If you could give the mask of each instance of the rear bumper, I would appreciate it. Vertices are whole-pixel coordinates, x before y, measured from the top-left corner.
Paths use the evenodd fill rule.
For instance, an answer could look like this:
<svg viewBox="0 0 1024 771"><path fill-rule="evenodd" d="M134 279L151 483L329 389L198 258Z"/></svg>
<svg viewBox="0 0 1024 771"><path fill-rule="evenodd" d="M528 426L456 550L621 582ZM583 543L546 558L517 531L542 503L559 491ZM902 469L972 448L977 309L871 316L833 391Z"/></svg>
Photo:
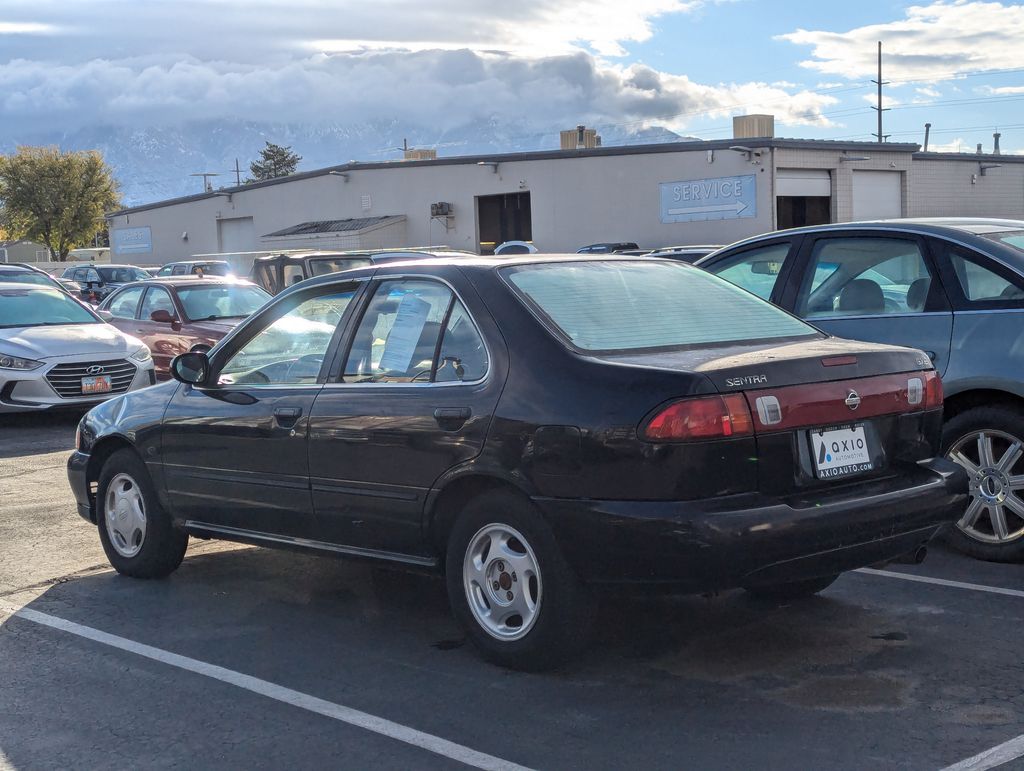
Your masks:
<svg viewBox="0 0 1024 771"><path fill-rule="evenodd" d="M649 501L606 501L539 498L534 500L549 521L569 563L582 578L592 583L665 584L683 591L705 591L761 583L791 581L833 574L900 557L926 542L943 526L955 520L966 504L968 481L962 467L942 459L932 459L897 477L846 485L807 497L773 498L757 495L741 495L693 502Z"/></svg>

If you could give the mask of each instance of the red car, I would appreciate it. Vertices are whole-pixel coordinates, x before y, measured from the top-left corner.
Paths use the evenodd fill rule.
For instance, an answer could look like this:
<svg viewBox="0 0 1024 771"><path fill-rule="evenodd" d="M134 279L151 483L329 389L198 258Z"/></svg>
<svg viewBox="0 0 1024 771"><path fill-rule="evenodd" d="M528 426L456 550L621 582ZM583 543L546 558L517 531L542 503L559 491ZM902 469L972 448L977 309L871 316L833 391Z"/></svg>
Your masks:
<svg viewBox="0 0 1024 771"><path fill-rule="evenodd" d="M158 381L169 379L169 362L178 354L187 352L197 345L211 347L270 298L268 293L251 282L227 277L178 276L136 282L122 287L105 299L98 308L101 316L120 330L141 339L149 347L153 357Z"/></svg>

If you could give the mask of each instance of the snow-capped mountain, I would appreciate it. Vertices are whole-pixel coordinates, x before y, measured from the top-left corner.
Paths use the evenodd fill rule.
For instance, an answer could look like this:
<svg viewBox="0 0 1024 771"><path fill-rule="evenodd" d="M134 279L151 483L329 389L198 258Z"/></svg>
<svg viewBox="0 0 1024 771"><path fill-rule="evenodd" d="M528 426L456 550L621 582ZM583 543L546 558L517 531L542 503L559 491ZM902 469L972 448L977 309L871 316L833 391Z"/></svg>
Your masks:
<svg viewBox="0 0 1024 771"><path fill-rule="evenodd" d="M203 171L220 174L211 180L215 187L235 185L235 159L239 164L243 181L247 177L249 163L256 157L266 141L289 146L302 157L299 170L309 170L356 160L367 162L399 159L404 140L411 147L436 147L439 157L450 156L555 149L559 146L558 130L486 119L446 131L387 121L341 125L304 125L239 121L209 121L139 129L98 125L69 132L52 131L26 136L11 136L0 125L0 153L12 152L17 145L56 145L66 150L98 149L114 170L121 187L123 202L129 206L203 191L201 178L189 176ZM657 126L633 131L613 127L599 127L604 145L671 142L689 139Z"/></svg>

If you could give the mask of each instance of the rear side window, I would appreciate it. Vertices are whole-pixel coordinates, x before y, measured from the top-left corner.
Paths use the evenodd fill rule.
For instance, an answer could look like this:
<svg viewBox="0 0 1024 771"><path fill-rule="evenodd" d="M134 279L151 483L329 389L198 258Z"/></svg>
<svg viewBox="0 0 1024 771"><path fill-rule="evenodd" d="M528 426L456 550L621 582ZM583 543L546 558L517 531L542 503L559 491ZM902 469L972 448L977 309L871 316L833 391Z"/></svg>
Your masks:
<svg viewBox="0 0 1024 771"><path fill-rule="evenodd" d="M709 345L733 342L816 336L817 331L783 311L724 280L688 265L665 261L582 261L574 262L524 265L501 270L514 287L573 347L587 351L623 351Z"/></svg>
<svg viewBox="0 0 1024 771"><path fill-rule="evenodd" d="M1001 303L1024 300L1024 292L1021 287L984 265L977 255L957 246L949 245L946 250L951 266L965 298L968 302L983 305L993 303Z"/></svg>
<svg viewBox="0 0 1024 771"><path fill-rule="evenodd" d="M390 280L380 284L366 310L355 333L344 371L345 381L360 383L401 382L431 382L438 344L453 296L451 290L444 285L433 281L413 280Z"/></svg>
<svg viewBox="0 0 1024 771"><path fill-rule="evenodd" d="M798 314L809 319L842 316L864 316L917 313L924 312L932 289L933 279L917 242L913 240L894 238L855 237L821 239L814 246L810 270L804 279L797 305Z"/></svg>
<svg viewBox="0 0 1024 771"><path fill-rule="evenodd" d="M108 303L107 309L114 317L126 319L134 319L144 287L133 287L124 290L115 295Z"/></svg>

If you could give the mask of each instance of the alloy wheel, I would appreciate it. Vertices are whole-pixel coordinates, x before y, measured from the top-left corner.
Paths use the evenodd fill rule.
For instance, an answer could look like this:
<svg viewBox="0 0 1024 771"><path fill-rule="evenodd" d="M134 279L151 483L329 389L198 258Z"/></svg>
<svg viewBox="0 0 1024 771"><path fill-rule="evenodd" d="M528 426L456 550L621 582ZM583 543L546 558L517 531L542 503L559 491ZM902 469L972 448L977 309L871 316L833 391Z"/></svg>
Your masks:
<svg viewBox="0 0 1024 771"><path fill-rule="evenodd" d="M969 433L955 442L947 453L947 457L965 468L970 476L970 502L956 525L967 536L980 542L992 544L1009 544L1024 537L1024 445L1021 439L1002 431L988 429Z"/></svg>
<svg viewBox="0 0 1024 771"><path fill-rule="evenodd" d="M141 489L131 476L120 472L110 481L106 491L104 512L107 532L111 545L120 556L127 558L135 557L142 549L146 533L146 521L145 504Z"/></svg>
<svg viewBox="0 0 1024 771"><path fill-rule="evenodd" d="M541 574L535 554L524 536L516 529L504 524L493 523L483 527L470 539L463 561L463 583L469 607L479 625L494 638L504 641L519 640L529 632L538 617L542 596Z"/></svg>

